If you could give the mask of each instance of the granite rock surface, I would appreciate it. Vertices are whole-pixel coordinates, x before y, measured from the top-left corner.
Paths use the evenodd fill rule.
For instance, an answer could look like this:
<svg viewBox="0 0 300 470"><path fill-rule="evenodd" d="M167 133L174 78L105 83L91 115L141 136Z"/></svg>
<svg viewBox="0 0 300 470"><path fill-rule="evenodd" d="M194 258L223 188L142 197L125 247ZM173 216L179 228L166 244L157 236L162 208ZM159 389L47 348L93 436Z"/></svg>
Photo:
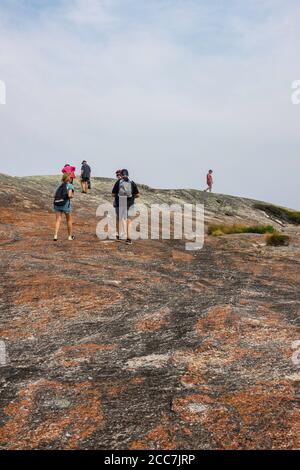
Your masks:
<svg viewBox="0 0 300 470"><path fill-rule="evenodd" d="M75 242L68 242L64 223L57 244L52 241L54 217L51 207L53 192L59 180L57 176L16 178L0 175L0 341L6 352L6 362L0 363L0 449L299 449L299 389L300 367L295 360L294 342L299 340L299 304L300 250L299 227L277 222L255 208L252 200L192 190L156 190L141 185L142 203L204 203L206 223L270 223L290 236L290 246L274 248L266 246L264 235L244 234L213 237L206 235L203 250L187 252L181 240L138 240L131 246L111 241L100 241L95 234L97 222L96 211L98 204L111 200L112 179L94 178L91 195L82 195L77 187L74 203Z"/></svg>

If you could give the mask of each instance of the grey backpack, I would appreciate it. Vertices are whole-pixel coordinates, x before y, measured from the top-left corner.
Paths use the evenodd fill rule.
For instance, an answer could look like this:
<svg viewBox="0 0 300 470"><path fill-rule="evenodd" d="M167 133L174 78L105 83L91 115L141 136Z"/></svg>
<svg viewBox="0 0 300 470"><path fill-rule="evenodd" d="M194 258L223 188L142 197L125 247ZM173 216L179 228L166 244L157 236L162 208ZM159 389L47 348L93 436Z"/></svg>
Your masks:
<svg viewBox="0 0 300 470"><path fill-rule="evenodd" d="M130 198L132 197L132 184L131 180L127 180L121 179L119 185L119 196L124 196Z"/></svg>

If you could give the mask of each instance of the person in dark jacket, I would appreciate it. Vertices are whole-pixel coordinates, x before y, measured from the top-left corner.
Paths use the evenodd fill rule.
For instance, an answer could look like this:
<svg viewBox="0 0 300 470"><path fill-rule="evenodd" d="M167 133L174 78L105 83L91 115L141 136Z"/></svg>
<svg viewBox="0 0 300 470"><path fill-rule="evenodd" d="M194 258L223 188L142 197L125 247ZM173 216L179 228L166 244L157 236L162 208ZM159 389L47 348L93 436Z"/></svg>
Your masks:
<svg viewBox="0 0 300 470"><path fill-rule="evenodd" d="M122 238L120 232L122 228L125 235L127 244L132 244L131 235L131 224L133 208L135 200L139 195L139 191L137 186L133 181L129 179L129 174L127 169L123 169L121 173L121 179L118 179L114 185L112 192L112 195L114 199L114 206L116 210L117 220L117 235L116 239L118 242Z"/></svg>
<svg viewBox="0 0 300 470"><path fill-rule="evenodd" d="M90 186L91 170L91 169L86 160L85 159L82 163L81 172L81 181L82 193L87 194L88 190Z"/></svg>

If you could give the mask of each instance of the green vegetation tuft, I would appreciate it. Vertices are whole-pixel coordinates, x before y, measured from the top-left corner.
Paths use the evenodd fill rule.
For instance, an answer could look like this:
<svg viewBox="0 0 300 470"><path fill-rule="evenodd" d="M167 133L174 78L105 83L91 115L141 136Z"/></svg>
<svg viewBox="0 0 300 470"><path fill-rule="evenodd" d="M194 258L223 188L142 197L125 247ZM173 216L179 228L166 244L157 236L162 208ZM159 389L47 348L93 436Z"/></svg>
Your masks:
<svg viewBox="0 0 300 470"><path fill-rule="evenodd" d="M236 224L230 225L221 224L219 225L212 225L208 227L208 234L214 236L218 236L230 234L249 233L265 234L266 233L273 233L276 231L272 225L264 225L248 226L240 224Z"/></svg>
<svg viewBox="0 0 300 470"><path fill-rule="evenodd" d="M288 223L295 224L300 224L300 211L293 210L269 204L261 203L255 203L254 208L265 211L268 215L275 217L280 220Z"/></svg>
<svg viewBox="0 0 300 470"><path fill-rule="evenodd" d="M267 237L267 241L266 241L268 246L276 246L274 247L281 246L288 246L289 244L289 236L275 232Z"/></svg>

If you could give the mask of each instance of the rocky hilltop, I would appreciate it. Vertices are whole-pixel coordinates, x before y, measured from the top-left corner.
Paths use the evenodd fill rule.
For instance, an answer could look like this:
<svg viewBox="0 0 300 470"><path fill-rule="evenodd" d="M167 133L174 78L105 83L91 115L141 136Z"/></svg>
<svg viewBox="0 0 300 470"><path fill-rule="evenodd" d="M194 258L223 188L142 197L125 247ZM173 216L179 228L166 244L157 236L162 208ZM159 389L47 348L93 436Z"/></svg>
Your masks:
<svg viewBox="0 0 300 470"><path fill-rule="evenodd" d="M294 342L299 339L299 296L300 250L299 227L258 208L257 201L193 190L157 190L141 185L142 203L205 203L206 223L270 224L290 235L290 246L274 247L266 246L264 234L236 234L217 237L206 235L203 250L187 253L181 240L140 240L130 246L109 241L100 241L95 235L97 220L95 212L99 203L111 200L112 179L94 178L92 193L87 196L77 191L74 206L76 241L68 242L64 225L57 245L52 242L54 217L51 209L53 193L59 180L57 176L16 178L0 175L0 341L6 352L6 362L2 359L0 370L0 449L299 449L299 365L292 359Z"/></svg>

